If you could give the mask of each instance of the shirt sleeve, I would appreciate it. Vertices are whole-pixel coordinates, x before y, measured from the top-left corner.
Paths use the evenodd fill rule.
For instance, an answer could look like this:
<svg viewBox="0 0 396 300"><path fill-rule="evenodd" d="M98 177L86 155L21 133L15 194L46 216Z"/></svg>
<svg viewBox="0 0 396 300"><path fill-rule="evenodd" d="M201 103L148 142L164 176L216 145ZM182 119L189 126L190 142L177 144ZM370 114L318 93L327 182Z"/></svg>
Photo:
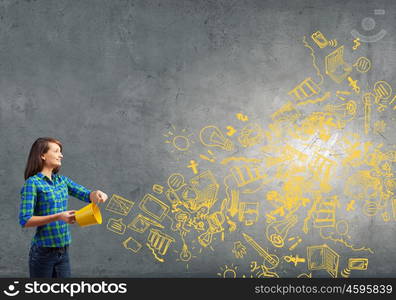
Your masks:
<svg viewBox="0 0 396 300"><path fill-rule="evenodd" d="M91 203L90 202L90 195L91 191L83 186L76 183L69 178L65 176L63 176L63 178L67 184L68 190L69 195L74 197L85 202Z"/></svg>
<svg viewBox="0 0 396 300"><path fill-rule="evenodd" d="M32 180L27 179L25 183L20 192L21 196L20 209L19 218L19 222L22 227L24 227L28 220L33 216L35 204L36 204L37 196L37 189L35 184L33 180Z"/></svg>

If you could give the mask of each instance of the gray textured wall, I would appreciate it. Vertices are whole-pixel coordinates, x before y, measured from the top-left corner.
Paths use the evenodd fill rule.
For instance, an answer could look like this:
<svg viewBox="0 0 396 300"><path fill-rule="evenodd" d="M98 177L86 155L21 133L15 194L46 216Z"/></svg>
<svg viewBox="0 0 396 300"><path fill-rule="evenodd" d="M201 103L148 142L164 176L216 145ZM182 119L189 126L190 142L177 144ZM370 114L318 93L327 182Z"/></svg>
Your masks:
<svg viewBox="0 0 396 300"><path fill-rule="evenodd" d="M376 98L375 83L383 81L396 88L395 73L395 1L265 1L44 1L0 0L0 155L1 225L0 276L28 276L27 256L33 230L18 227L19 191L23 184L23 173L29 148L38 136L54 136L64 144L64 158L61 173L89 188L104 190L109 196L118 195L135 202L130 214L121 216L102 207L103 225L83 228L73 225L71 254L73 276L184 277L259 276L268 265L246 241L241 233L248 234L265 249L279 258L278 267L268 270L266 276L295 277L305 273L313 277L330 277L326 270L312 270L307 261L322 260L320 255L308 258L307 248L325 244L339 255L338 276L346 269L350 258L368 259L368 270L351 270L351 277L383 277L396 275L396 203L392 202L395 183L392 170L395 160L392 156L395 138L393 94ZM107 229L109 219L121 219L126 226L139 214L150 217L139 208L139 203L148 192L172 208L165 195L170 174L181 173L187 183L196 175L188 166L191 160L197 161L199 174L210 169L218 184L217 201L205 212L194 210L187 203L187 194L179 191L180 203L160 222L165 228L151 226L144 234L128 229L121 235ZM230 157L243 157L257 162L249 168L263 167L262 189L250 194L240 190L240 203L258 203L258 219L252 224L238 217L244 208L237 206L237 214L230 209L230 198L221 211L221 205L227 197L224 177L247 164L242 160L222 161ZM352 90L346 78L338 84L325 73L325 57L344 44L344 60L351 66L362 56L372 61L369 72L358 72L356 64L349 74L360 86L360 94ZM284 247L277 247L264 235L273 219L268 216L278 205L267 198L271 191L278 192L285 215L272 215L279 222L288 214L299 221L284 235ZM312 147L316 150L331 159L335 166L324 180L306 161L299 162L286 146ZM332 208L335 215L334 223L321 228L318 224L320 202L308 223L308 232L303 232L303 224L318 197L319 192L323 198L337 196L338 206ZM319 94L312 95L311 100L331 95L315 103L301 103L287 93L309 76L318 84L323 75ZM215 125L235 146L232 152L200 142L200 131L207 125ZM159 261L145 244L153 227L175 239ZM328 111L330 105L343 105L352 99L356 105L356 112L339 111L326 119L338 126L308 122L312 113ZM222 233L214 233L212 243L205 247L199 243L198 236L209 228L208 216L216 212L222 222ZM262 129L262 140L245 148L240 138L246 125L256 122ZM282 122L270 116L290 101L300 113L296 120L289 114ZM319 30L332 42L322 49L311 39L311 34ZM185 222L185 236L177 227L176 212L188 212L190 223ZM137 253L124 248L122 242L131 236L143 246ZM354 51L353 28L373 42L364 42ZM362 102L364 93L372 93L370 120ZM187 262L179 259L184 240L192 256ZM247 250L241 259L232 251L237 241ZM283 257L297 255L306 260L295 266ZM70 197L69 209L79 209L84 203ZM274 159L286 154L289 160L270 166ZM306 123L309 130L300 139L292 135L301 131ZM314 52L318 69L314 68L311 51L303 42L303 37ZM337 90L349 92L346 101L337 97ZM153 191L154 183L164 187L162 195ZM368 215L367 203L377 205L375 211ZM373 191L365 191L369 181L376 183ZM193 222L202 221L203 231L193 227ZM231 125L237 131L231 136L225 135ZM362 151L353 153L347 141ZM316 142L321 128L326 132L318 138L327 141ZM289 251L299 236L303 241ZM375 9L384 9L386 14L374 14ZM386 31L385 37L376 38L382 29ZM322 185L326 178L330 188ZM306 169L296 172L297 165ZM354 199L354 207L346 209ZM290 165L292 172L283 172ZM214 160L204 160L202 154ZM365 130L365 120L370 122ZM277 131L274 124L283 129Z"/></svg>

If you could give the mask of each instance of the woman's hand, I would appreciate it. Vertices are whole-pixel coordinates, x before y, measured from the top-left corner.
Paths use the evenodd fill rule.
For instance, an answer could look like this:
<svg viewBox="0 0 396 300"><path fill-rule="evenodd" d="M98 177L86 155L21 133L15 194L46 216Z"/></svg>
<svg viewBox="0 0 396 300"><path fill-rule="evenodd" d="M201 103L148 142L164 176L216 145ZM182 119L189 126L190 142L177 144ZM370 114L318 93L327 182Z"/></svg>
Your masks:
<svg viewBox="0 0 396 300"><path fill-rule="evenodd" d="M108 198L107 194L99 190L98 190L90 193L90 201L96 203L101 203L105 202Z"/></svg>
<svg viewBox="0 0 396 300"><path fill-rule="evenodd" d="M69 224L74 224L76 222L75 217L75 211L73 210L69 210L71 211L66 211L59 213L58 214L58 220L61 220Z"/></svg>

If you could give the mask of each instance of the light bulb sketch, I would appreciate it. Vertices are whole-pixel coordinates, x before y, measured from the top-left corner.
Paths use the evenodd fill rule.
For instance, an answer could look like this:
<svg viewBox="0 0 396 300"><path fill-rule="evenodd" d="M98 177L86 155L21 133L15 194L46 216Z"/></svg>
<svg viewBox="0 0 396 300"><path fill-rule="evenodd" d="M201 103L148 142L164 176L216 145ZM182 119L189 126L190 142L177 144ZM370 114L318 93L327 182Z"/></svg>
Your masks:
<svg viewBox="0 0 396 300"><path fill-rule="evenodd" d="M182 128L181 132L178 132L175 127L171 125L172 130L170 130L165 134L162 135L167 138L164 143L171 144L176 151L184 152L189 151L191 146L194 142L191 138L192 134L187 134L187 130Z"/></svg>
<svg viewBox="0 0 396 300"><path fill-rule="evenodd" d="M233 151L234 147L234 146L231 140L225 137L225 136L219 128L215 126L211 125L203 128L200 132L200 141L201 141L203 145L210 147L217 147L227 151Z"/></svg>

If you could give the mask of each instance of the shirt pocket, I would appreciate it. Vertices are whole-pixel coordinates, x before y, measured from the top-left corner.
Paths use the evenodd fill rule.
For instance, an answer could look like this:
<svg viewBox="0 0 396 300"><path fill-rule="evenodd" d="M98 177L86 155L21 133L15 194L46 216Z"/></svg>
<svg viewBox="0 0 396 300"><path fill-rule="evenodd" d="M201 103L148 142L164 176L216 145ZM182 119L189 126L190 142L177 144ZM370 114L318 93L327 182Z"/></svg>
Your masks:
<svg viewBox="0 0 396 300"><path fill-rule="evenodd" d="M68 192L68 188L66 184L61 184L56 187L55 198L55 206L60 209L63 210L67 208L67 204L69 195Z"/></svg>
<svg viewBox="0 0 396 300"><path fill-rule="evenodd" d="M39 215L45 215L49 214L54 206L54 193L53 189L47 186L43 186L38 188L38 195L37 199L38 199L36 206L36 210Z"/></svg>
<svg viewBox="0 0 396 300"><path fill-rule="evenodd" d="M69 195L68 188L66 184L64 183L65 184L61 184L58 188L59 193L62 199L68 199Z"/></svg>

